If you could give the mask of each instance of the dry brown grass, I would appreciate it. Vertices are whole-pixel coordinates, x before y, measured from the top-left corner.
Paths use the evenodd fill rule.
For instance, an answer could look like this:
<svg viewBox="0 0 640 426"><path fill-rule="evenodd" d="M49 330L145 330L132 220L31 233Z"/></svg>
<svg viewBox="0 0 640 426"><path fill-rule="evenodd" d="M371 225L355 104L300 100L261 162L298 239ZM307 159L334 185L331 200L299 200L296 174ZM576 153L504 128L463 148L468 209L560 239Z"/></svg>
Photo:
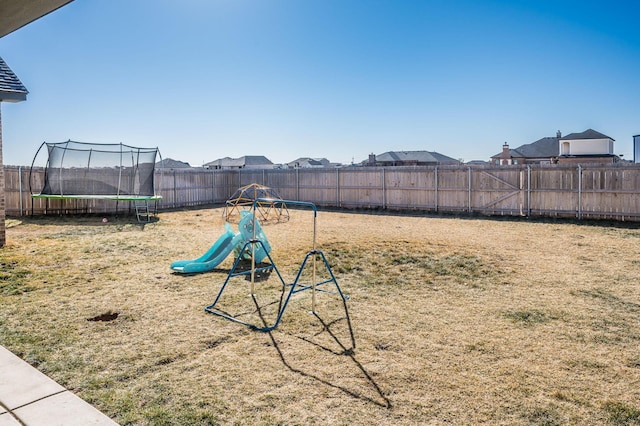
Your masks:
<svg viewBox="0 0 640 426"><path fill-rule="evenodd" d="M10 349L123 424L342 424L346 425L489 424L640 424L640 230L634 227L477 219L371 215L321 211L318 216L318 246L324 251L343 291L352 298L347 302L357 348L353 351L343 307L336 296L318 292L318 318L310 314L310 291L295 294L278 329L266 334L203 312L226 278L231 258L214 272L191 276L172 275L168 266L173 260L200 256L223 233L222 209L162 213L158 222L142 226L118 218L104 224L96 217L8 220L8 246L0 251L0 343ZM277 267L290 283L312 240L311 212L292 210L290 222L265 226ZM250 282L234 277L218 305L251 321L261 321L249 296ZM274 274L256 286L265 320L271 320L279 286ZM111 321L87 321L100 315L118 313Z"/></svg>

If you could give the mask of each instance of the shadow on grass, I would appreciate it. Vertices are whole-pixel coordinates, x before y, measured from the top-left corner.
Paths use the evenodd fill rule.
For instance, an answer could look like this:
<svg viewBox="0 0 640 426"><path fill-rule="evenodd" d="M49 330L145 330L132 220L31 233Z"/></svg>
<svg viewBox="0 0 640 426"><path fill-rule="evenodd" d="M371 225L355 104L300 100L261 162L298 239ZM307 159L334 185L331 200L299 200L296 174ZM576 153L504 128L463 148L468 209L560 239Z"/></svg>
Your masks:
<svg viewBox="0 0 640 426"><path fill-rule="evenodd" d="M346 303L344 300L345 317L326 322L317 312L311 312L322 326L321 330L314 335L314 337L324 335L337 344L341 350L337 351L326 345L315 342L309 338L293 336L322 350L331 356L340 358L334 358L337 364L344 366L343 357L348 357L351 366L362 375L366 382L374 391L374 396L367 396L364 391L352 389L333 380L324 378L319 375L293 365L282 350L272 331L266 331L284 366L292 372L304 377L314 380L324 385L338 390L354 398L373 404L382 408L392 409L392 405L390 400L386 397L383 391L372 376L358 360L355 354L355 339ZM334 325L345 320L349 331L350 345L348 346L343 342L344 338L340 338L332 329ZM253 298L258 315L266 328L267 324L257 300Z"/></svg>
<svg viewBox="0 0 640 426"><path fill-rule="evenodd" d="M213 268L195 272L184 272L173 270L171 272L174 276L191 277L199 275L212 273L228 275L232 270L229 268L225 268L213 267ZM260 262L255 264L255 267L259 269L259 271L255 273L253 279L255 283L267 281L271 275L272 270L269 269L272 265L266 262ZM250 261L240 261L234 271L239 275L244 275L244 279L247 281L251 281L251 265Z"/></svg>
<svg viewBox="0 0 640 426"><path fill-rule="evenodd" d="M7 217L7 219L15 222L14 226L22 225L53 226L85 226L108 227L128 225L134 225L144 229L145 225L160 222L159 216L152 216L149 221L138 221L135 212L131 213L127 212L121 212L117 214L111 213L62 214L51 213L47 215L26 216L16 217ZM102 221L106 218L107 222Z"/></svg>

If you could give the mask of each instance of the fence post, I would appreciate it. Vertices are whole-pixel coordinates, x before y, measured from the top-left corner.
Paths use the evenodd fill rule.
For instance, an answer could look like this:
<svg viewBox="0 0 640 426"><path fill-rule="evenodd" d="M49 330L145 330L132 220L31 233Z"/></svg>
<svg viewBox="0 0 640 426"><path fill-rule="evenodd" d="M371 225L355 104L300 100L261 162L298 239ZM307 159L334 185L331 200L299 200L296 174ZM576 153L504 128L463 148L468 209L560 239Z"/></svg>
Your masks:
<svg viewBox="0 0 640 426"><path fill-rule="evenodd" d="M22 174L22 166L19 166L18 170L19 178L19 212L20 212L19 216L22 217L23 215L23 195Z"/></svg>
<svg viewBox="0 0 640 426"><path fill-rule="evenodd" d="M577 215L577 219L580 220L582 219L582 168L580 164L578 166L578 202Z"/></svg>
<svg viewBox="0 0 640 426"><path fill-rule="evenodd" d="M173 191L174 195L173 206L174 208L178 206L177 199L177 186L176 171L174 168L173 175Z"/></svg>
<svg viewBox="0 0 640 426"><path fill-rule="evenodd" d="M386 200L386 170L383 166L382 171L382 205L383 209L386 209L387 205Z"/></svg>
<svg viewBox="0 0 640 426"><path fill-rule="evenodd" d="M527 217L531 217L531 167L529 164L527 167Z"/></svg>
<svg viewBox="0 0 640 426"><path fill-rule="evenodd" d="M468 212L472 214L472 174L471 167L468 167Z"/></svg>
<svg viewBox="0 0 640 426"><path fill-rule="evenodd" d="M519 197L518 195L519 205L519 212L520 216L523 216L524 214L525 193L524 188L524 169L520 168L518 176L519 176L518 181Z"/></svg>
<svg viewBox="0 0 640 426"><path fill-rule="evenodd" d="M210 170L211 174L211 192L210 203L215 204L215 187L216 175L213 169Z"/></svg>
<svg viewBox="0 0 640 426"><path fill-rule="evenodd" d="M340 168L338 167L336 167L336 207L341 207L340 200L340 172L339 174Z"/></svg>
<svg viewBox="0 0 640 426"><path fill-rule="evenodd" d="M297 168L295 169L296 173L296 201L300 201L300 192L299 173L299 168Z"/></svg>
<svg viewBox="0 0 640 426"><path fill-rule="evenodd" d="M437 214L438 210L438 188L439 184L438 173L438 166L435 166L435 173L434 177L435 183L434 181L435 187L435 211Z"/></svg>

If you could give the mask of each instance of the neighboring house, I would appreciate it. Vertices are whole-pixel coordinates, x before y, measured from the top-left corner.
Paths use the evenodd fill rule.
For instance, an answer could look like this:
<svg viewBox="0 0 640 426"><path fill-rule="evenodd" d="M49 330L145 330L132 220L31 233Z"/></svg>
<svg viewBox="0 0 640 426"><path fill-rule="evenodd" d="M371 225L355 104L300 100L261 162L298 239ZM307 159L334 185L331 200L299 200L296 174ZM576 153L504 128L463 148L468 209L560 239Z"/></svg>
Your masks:
<svg viewBox="0 0 640 426"><path fill-rule="evenodd" d="M295 160L291 162L285 164L285 168L316 168L331 167L332 165L327 158L313 158L303 157Z"/></svg>
<svg viewBox="0 0 640 426"><path fill-rule="evenodd" d="M504 143L502 152L491 157L491 164L500 165L523 164L548 164L555 163L559 153L558 142L561 136L560 130L555 137L544 137L532 143L523 145L514 149L510 149L508 143Z"/></svg>
<svg viewBox="0 0 640 426"><path fill-rule="evenodd" d="M204 164L203 167L209 169L273 169L274 165L270 160L263 156L245 156L238 158L233 158L227 157L215 160L211 162Z"/></svg>
<svg viewBox="0 0 640 426"><path fill-rule="evenodd" d="M620 161L620 157L614 154L614 139L592 129L588 129L580 133L572 133L559 139L559 151L558 164L583 164L587 163L608 164L616 163Z"/></svg>
<svg viewBox="0 0 640 426"><path fill-rule="evenodd" d="M504 143L502 152L491 157L491 163L497 165L526 164L578 164L595 163L600 164L615 163L621 159L613 153L613 139L594 130L589 129L581 133L572 133L562 138L560 130L555 137L545 137L532 143L523 145L511 150L508 144Z"/></svg>
<svg viewBox="0 0 640 426"><path fill-rule="evenodd" d="M169 158L160 161L156 163L156 168L171 169L187 168L191 168L190 164L186 162L183 162Z"/></svg>
<svg viewBox="0 0 640 426"><path fill-rule="evenodd" d="M391 151L378 155L370 154L369 159L362 162L362 165L369 166L424 166L447 165L458 165L462 163L458 160L436 152L422 151Z"/></svg>

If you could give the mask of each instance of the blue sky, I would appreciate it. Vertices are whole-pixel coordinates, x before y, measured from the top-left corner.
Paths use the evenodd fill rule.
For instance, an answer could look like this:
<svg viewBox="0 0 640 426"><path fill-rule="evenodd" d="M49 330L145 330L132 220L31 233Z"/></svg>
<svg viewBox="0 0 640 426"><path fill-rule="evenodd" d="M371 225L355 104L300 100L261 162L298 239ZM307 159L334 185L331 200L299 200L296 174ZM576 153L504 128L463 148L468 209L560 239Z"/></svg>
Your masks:
<svg viewBox="0 0 640 426"><path fill-rule="evenodd" d="M505 141L513 148L562 131L563 135L592 128L616 139L615 152L632 160L632 136L640 132L640 3L630 1L496 0L118 0L100 1L78 0L0 39L0 54L30 91L27 102L2 105L4 164L28 166L41 143L71 140L161 148L162 157L186 161L195 166L226 156L264 155L276 164L302 157L325 157L334 162L348 163L393 150L428 150L464 160L485 159L499 152Z"/></svg>

